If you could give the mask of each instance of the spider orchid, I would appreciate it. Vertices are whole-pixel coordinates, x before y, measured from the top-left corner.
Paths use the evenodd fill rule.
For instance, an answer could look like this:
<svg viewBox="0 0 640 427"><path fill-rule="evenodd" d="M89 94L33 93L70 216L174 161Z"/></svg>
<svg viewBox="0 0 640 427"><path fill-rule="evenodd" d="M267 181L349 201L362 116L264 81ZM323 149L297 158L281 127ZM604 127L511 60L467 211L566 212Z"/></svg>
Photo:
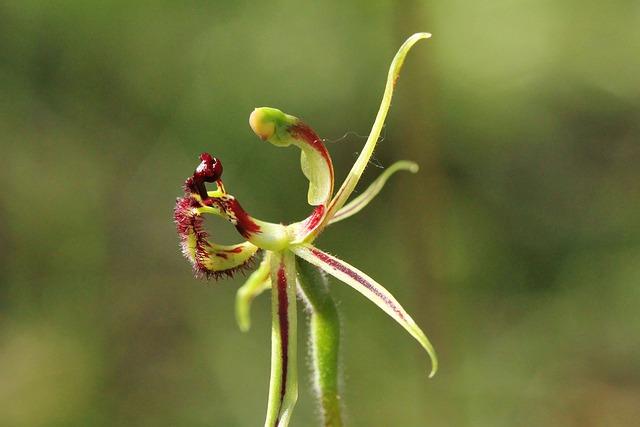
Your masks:
<svg viewBox="0 0 640 427"><path fill-rule="evenodd" d="M394 88L407 53L417 41L431 37L429 33L417 33L406 40L395 56L390 67L382 101L370 134L363 149L342 185L334 195L334 172L331 158L322 141L312 129L299 119L274 108L256 108L249 118L250 127L261 139L279 147L293 145L301 149L301 169L309 183L308 202L314 209L305 220L287 225L259 220L248 214L235 197L228 193L222 181L223 168L219 160L207 153L200 154L200 163L184 184L185 196L177 200L174 214L183 253L192 264L197 275L217 278L231 275L254 265L259 252L263 253L261 262L238 292L236 302L236 316L241 330L248 331L250 304L255 297L271 287L272 299L272 364L267 414L265 426L287 426L297 398L296 295L306 302L311 312L311 330L316 383L326 426L342 426L337 385L337 351L339 340L339 329L336 309L327 289L325 272L352 287L373 302L406 329L426 350L432 361L431 377L437 371L437 360L435 352L426 336L395 298L382 286L362 271L314 246L313 241L330 225L354 215L366 206L381 190L391 175L400 170L417 172L419 166L409 161L397 162L387 169L360 195L347 203L373 153L389 108ZM245 241L233 245L221 245L211 242L203 228L204 214L217 215L232 223ZM216 190L207 190L206 183L216 183Z"/></svg>

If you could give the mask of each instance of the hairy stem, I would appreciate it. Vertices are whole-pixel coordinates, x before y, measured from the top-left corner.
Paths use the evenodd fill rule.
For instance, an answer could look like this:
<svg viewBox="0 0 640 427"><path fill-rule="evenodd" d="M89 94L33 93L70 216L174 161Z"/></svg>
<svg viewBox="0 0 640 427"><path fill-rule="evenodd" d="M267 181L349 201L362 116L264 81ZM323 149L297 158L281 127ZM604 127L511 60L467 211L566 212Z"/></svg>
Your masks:
<svg viewBox="0 0 640 427"><path fill-rule="evenodd" d="M340 326L338 312L334 301L329 292L326 277L318 268L307 262L297 258L299 285L310 308L311 313L310 324L314 382L315 382L322 411L324 427L343 427L340 405L338 361L340 338Z"/></svg>

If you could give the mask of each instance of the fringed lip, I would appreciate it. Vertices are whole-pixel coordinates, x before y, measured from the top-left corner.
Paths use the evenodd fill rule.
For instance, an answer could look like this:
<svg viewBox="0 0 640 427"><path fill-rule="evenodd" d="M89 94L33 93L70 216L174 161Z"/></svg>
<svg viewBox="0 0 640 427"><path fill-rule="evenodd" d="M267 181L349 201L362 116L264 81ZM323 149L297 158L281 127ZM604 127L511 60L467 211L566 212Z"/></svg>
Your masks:
<svg viewBox="0 0 640 427"><path fill-rule="evenodd" d="M245 242L234 245L219 245L210 241L208 234L204 229L202 216L199 210L200 204L197 200L190 196L186 196L177 200L174 212L174 218L183 254L191 262L196 276L200 276L217 279L223 277L231 277L236 273L250 268L254 265L255 257L259 248L249 242Z"/></svg>

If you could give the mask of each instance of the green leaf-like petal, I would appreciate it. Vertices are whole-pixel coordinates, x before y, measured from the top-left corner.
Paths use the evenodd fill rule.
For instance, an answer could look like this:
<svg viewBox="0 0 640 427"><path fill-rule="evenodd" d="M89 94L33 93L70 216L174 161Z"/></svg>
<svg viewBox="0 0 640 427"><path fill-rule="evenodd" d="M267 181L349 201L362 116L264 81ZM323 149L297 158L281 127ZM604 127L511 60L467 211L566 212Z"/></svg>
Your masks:
<svg viewBox="0 0 640 427"><path fill-rule="evenodd" d="M243 285L238 290L236 296L236 320L241 331L245 332L250 329L250 310L252 301L263 292L271 287L270 277L270 252L267 251L258 269L252 273Z"/></svg>
<svg viewBox="0 0 640 427"><path fill-rule="evenodd" d="M371 200L377 196L382 189L389 178L396 172L402 170L406 170L416 174L419 168L415 162L407 161L398 161L386 169L364 192L340 209L336 213L329 221L330 225L354 215L364 208Z"/></svg>
<svg viewBox="0 0 640 427"><path fill-rule="evenodd" d="M399 49L391 63L382 100L372 128L364 147L344 182L331 202L329 208L326 218L329 219L344 205L355 188L373 153L377 143L389 109L390 108L393 92L406 56L415 43L420 40L430 38L432 34L426 33L416 33L407 39Z"/></svg>

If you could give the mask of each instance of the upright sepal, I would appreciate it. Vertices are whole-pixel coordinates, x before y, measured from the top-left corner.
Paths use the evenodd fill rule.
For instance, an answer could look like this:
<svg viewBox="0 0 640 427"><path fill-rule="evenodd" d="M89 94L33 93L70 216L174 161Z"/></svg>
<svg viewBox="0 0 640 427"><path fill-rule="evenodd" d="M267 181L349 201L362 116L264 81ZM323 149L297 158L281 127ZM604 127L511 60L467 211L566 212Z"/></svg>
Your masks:
<svg viewBox="0 0 640 427"><path fill-rule="evenodd" d="M319 136L307 125L296 117L284 113L278 109L267 107L261 107L255 109L250 116L250 125L254 131L261 139L266 140L274 145L284 147L292 144L301 149L301 170L309 182L308 203L313 206L327 204L332 195L334 178L332 161L327 150Z"/></svg>
<svg viewBox="0 0 640 427"><path fill-rule="evenodd" d="M420 40L430 38L432 34L426 33L416 33L407 39L399 49L392 62L389 69L385 88L380 106L370 133L364 147L345 180L330 203L325 221L326 222L344 205L354 190L374 151L376 146L390 106L393 92L406 56L415 43Z"/></svg>
<svg viewBox="0 0 640 427"><path fill-rule="evenodd" d="M289 422L293 408L296 402L298 393L297 384L297 328L296 305L296 275L295 256L289 251L271 253L272 310L272 348L271 371L268 406L265 427L286 427Z"/></svg>
<svg viewBox="0 0 640 427"><path fill-rule="evenodd" d="M431 377L436 373L438 364L434 348L424 333L394 297L381 285L364 273L349 264L310 245L306 244L292 247L292 251L297 255L310 263L315 265L360 292L388 314L409 332L422 346L430 356L432 363Z"/></svg>

